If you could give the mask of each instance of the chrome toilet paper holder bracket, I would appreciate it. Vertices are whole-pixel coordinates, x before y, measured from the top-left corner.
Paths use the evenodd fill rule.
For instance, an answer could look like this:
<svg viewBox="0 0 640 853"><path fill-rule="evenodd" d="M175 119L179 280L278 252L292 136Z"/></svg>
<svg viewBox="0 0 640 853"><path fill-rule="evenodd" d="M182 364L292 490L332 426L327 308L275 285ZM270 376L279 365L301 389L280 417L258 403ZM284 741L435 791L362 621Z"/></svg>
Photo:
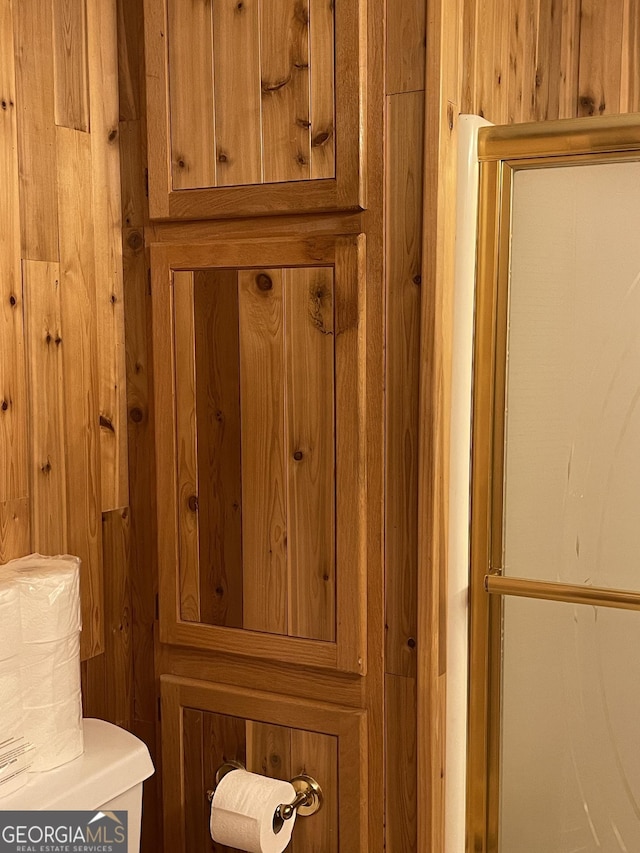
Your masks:
<svg viewBox="0 0 640 853"><path fill-rule="evenodd" d="M282 829L284 822L292 818L296 813L302 817L312 816L322 808L324 800L322 788L314 778L306 774L302 774L294 777L290 781L296 793L293 802L288 804L282 803L276 808L273 819L273 829L276 834ZM223 778L230 772L237 769L247 769L239 762L233 760L223 763L216 771L213 790L206 791L208 801L212 802L215 791Z"/></svg>

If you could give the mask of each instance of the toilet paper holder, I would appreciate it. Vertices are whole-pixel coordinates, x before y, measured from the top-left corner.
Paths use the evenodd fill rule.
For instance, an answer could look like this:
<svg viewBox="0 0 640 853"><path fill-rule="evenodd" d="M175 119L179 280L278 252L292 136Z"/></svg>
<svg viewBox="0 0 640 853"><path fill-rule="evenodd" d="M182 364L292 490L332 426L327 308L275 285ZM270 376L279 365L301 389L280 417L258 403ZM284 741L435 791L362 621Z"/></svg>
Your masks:
<svg viewBox="0 0 640 853"><path fill-rule="evenodd" d="M302 817L311 816L317 813L323 806L324 798L322 788L316 780L306 774L301 774L290 780L291 784L296 792L293 802L288 804L282 803L276 808L273 819L273 828L276 833L280 831L285 822L293 817L295 813ZM206 794L208 801L212 801L216 789L224 777L230 772L237 769L247 769L239 762L231 760L222 764L218 769L215 775L214 786L213 790L207 790Z"/></svg>

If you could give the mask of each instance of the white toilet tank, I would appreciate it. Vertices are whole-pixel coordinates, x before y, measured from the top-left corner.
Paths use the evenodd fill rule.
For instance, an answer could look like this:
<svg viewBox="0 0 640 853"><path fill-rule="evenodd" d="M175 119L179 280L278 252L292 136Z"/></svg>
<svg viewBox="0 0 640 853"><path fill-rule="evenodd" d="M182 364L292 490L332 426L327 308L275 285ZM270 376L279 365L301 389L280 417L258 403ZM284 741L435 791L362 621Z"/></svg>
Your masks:
<svg viewBox="0 0 640 853"><path fill-rule="evenodd" d="M142 806L142 782L153 774L154 768L146 745L129 732L103 720L85 718L83 722L84 734L84 753L76 759L53 770L35 774L26 785L9 796L0 798L0 809L30 811L59 810L128 811L128 853L139 853Z"/></svg>

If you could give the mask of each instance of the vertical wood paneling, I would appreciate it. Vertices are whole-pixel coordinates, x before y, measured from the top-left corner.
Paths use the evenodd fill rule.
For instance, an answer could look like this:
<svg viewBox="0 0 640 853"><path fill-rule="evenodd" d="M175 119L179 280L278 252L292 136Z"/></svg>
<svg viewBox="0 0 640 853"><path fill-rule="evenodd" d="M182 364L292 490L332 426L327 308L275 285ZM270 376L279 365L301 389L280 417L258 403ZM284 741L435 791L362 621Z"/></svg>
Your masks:
<svg viewBox="0 0 640 853"><path fill-rule="evenodd" d="M244 628L286 634L288 625L287 600L286 501L284 397L284 348L282 271L278 270L243 272L239 274L240 370L242 434L242 537L245 590L251 590L251 594L244 594Z"/></svg>
<svg viewBox="0 0 640 853"><path fill-rule="evenodd" d="M168 5L169 26L168 33L171 128L172 174L174 189L216 186L216 152L215 147L212 8L215 4L208 2L185 3L180 0L172 0Z"/></svg>
<svg viewBox="0 0 640 853"><path fill-rule="evenodd" d="M579 115L616 114L627 106L620 103L621 85L623 21L624 0L607 0L606 4L594 0L582 0L581 17L579 80Z"/></svg>
<svg viewBox="0 0 640 853"><path fill-rule="evenodd" d="M422 0L387 0L387 36L386 95L420 90L424 90L425 82L426 34L426 18L427 4Z"/></svg>
<svg viewBox="0 0 640 853"><path fill-rule="evenodd" d="M17 75L20 206L22 258L55 261L59 259L58 236L57 182L52 27L52 3L43 3L39 0L20 0L20 4L14 4L14 25Z"/></svg>
<svg viewBox="0 0 640 853"><path fill-rule="evenodd" d="M27 496L28 480L27 449L27 417L24 352L23 307L20 261L20 216L18 180L16 93L12 7L11 0L0 0L0 187L0 328L0 502L18 499Z"/></svg>
<svg viewBox="0 0 640 853"><path fill-rule="evenodd" d="M334 359L333 274L330 268L285 270L284 274L287 419L287 550L290 635L334 641L335 637L335 530Z"/></svg>
<svg viewBox="0 0 640 853"><path fill-rule="evenodd" d="M222 0L214 6L214 73L216 84L215 120L216 130L217 183L220 186L259 183L262 179L260 62L260 29L258 0Z"/></svg>
<svg viewBox="0 0 640 853"><path fill-rule="evenodd" d="M621 92L621 109L631 112L640 111L640 63L637 59L640 55L640 5L634 0L624 0L622 47Z"/></svg>
<svg viewBox="0 0 640 853"><path fill-rule="evenodd" d="M533 112L536 94L536 64L537 32L539 0L514 0L510 18L510 49L509 78L502 92L508 92L508 116L499 119L492 116L502 116L504 110L498 101L490 103L483 114L492 121L518 122L525 121ZM501 10L496 6L496 14L501 16ZM490 56L495 48L490 46Z"/></svg>
<svg viewBox="0 0 640 853"><path fill-rule="evenodd" d="M52 0L53 18L54 74L55 106L55 121L56 125L88 132L90 127L87 64L87 41L86 0Z"/></svg>
<svg viewBox="0 0 640 853"><path fill-rule="evenodd" d="M120 165L122 220L123 228L128 229L143 226L148 219L148 206L144 183L145 168L144 163L144 147L143 143L144 135L141 120L119 122Z"/></svg>
<svg viewBox="0 0 640 853"><path fill-rule="evenodd" d="M231 627L242 627L243 609L242 537L241 510L242 492L239 353L239 316L237 271L195 272L194 291L196 393L198 440L197 445L200 596L200 617L203 622Z"/></svg>
<svg viewBox="0 0 640 853"><path fill-rule="evenodd" d="M266 724L247 720L246 725L246 746L247 770L254 773L277 779L287 780L291 779L291 729L282 726Z"/></svg>
<svg viewBox="0 0 640 853"><path fill-rule="evenodd" d="M309 775L317 781L322 788L325 798L322 810L314 816L314 820L300 819L296 823L291 846L291 853L339 853L338 822L338 746L336 737L319 734L298 729L292 729L290 733L291 739L291 768L292 776L303 774Z"/></svg>
<svg viewBox="0 0 640 853"><path fill-rule="evenodd" d="M198 482L195 355L194 294L194 276L192 272L175 272L174 277L173 296L174 310L176 377L176 425L178 449L178 497L181 618L190 621L200 621Z"/></svg>
<svg viewBox="0 0 640 853"><path fill-rule="evenodd" d="M83 216L80 212L90 211L92 202L91 143L89 135L65 128L57 128L58 191L58 215L60 226L60 274L65 414L65 446L74 450L67 454L67 492L69 504L67 543L70 551L82 559L83 612L82 657L90 657L103 651L103 603L102 574L98 411L98 377L96 300L94 284L95 266L93 223L90 215Z"/></svg>
<svg viewBox="0 0 640 853"><path fill-rule="evenodd" d="M386 538L386 671L402 675L415 674L417 618L417 553L419 349L421 286L421 259L424 110L424 92L393 95L388 101L387 286L387 359Z"/></svg>
<svg viewBox="0 0 640 853"><path fill-rule="evenodd" d="M27 498L4 502L0 502L0 565L10 560L27 555L32 552L30 533L30 521L29 502Z"/></svg>
<svg viewBox="0 0 640 853"><path fill-rule="evenodd" d="M144 88L144 51L140 48L144 41L143 0L116 0L118 23L118 57L120 120L127 122L141 119L144 114L145 93Z"/></svg>
<svg viewBox="0 0 640 853"><path fill-rule="evenodd" d="M560 79L558 98L558 118L571 118L577 116L580 38L581 0L562 0L561 34L560 53L561 58ZM554 114L551 108L549 118L553 118Z"/></svg>
<svg viewBox="0 0 640 853"><path fill-rule="evenodd" d="M311 107L310 111L311 153L311 178L316 179L335 177L335 76L334 72L335 36L334 7L333 0L309 0L310 28L310 45Z"/></svg>
<svg viewBox="0 0 640 853"><path fill-rule="evenodd" d="M89 77L93 196L92 212L95 238L96 292L98 347L101 474L101 510L106 511L128 505L127 435L126 422L126 381L122 255L122 219L120 189L120 156L118 138L119 104L118 100L117 23L115 4L96 0L87 0L87 33L89 52Z"/></svg>
<svg viewBox="0 0 640 853"><path fill-rule="evenodd" d="M28 380L28 395L30 415L30 485L33 549L41 554L59 554L67 552L67 503L66 486L64 390L59 264L36 261L23 261L23 283L26 329Z"/></svg>
<svg viewBox="0 0 640 853"><path fill-rule="evenodd" d="M132 605L129 572L130 544L130 517L128 508L105 513L102 517L105 600L105 667L108 719L122 727L131 729L133 716L133 670L131 616Z"/></svg>
<svg viewBox="0 0 640 853"><path fill-rule="evenodd" d="M562 60L561 50L562 46L563 23L562 16L562 0L540 0L540 24L538 36L538 45L536 61L536 83L538 90L536 108L536 117L540 120L545 120L550 116L559 116L559 101L561 88Z"/></svg>
<svg viewBox="0 0 640 853"><path fill-rule="evenodd" d="M261 31L260 53L261 63L263 182L309 179L310 175L310 152L309 25L308 0L272 0L260 5Z"/></svg>
<svg viewBox="0 0 640 853"><path fill-rule="evenodd" d="M387 674L385 683L386 736L385 740L386 820L386 853L403 853L416 850L417 840L417 768L415 712L416 702L415 680Z"/></svg>
<svg viewBox="0 0 640 853"><path fill-rule="evenodd" d="M184 772L184 825L186 849L195 853L205 853L209 848L207 836L208 832L207 801L205 796L203 726L204 712L185 707L182 711L183 719L182 727Z"/></svg>

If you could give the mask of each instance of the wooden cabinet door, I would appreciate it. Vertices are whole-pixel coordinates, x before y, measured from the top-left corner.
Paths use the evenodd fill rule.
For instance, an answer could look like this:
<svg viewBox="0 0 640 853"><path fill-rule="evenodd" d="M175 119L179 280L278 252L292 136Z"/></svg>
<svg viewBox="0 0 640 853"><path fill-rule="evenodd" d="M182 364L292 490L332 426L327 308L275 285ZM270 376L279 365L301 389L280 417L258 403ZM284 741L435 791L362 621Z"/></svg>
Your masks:
<svg viewBox="0 0 640 853"><path fill-rule="evenodd" d="M161 680L163 732L163 772L165 849L177 853L234 853L234 848L223 847L212 841L209 831L209 805L205 792L213 788L216 770L224 761L237 760L251 772L286 780L302 773L312 776L322 787L325 804L316 815L297 818L289 850L293 853L367 853L367 805L366 712L237 688L164 675Z"/></svg>
<svg viewBox="0 0 640 853"><path fill-rule="evenodd" d="M363 237L252 240L152 247L154 374L158 496L161 640L168 643L362 674L366 673L366 577L365 290L363 276Z"/></svg>
<svg viewBox="0 0 640 853"><path fill-rule="evenodd" d="M275 213L363 208L362 164L365 21L361 0L224 0L189 2L182 0L145 0L150 217L155 218L212 218Z"/></svg>

